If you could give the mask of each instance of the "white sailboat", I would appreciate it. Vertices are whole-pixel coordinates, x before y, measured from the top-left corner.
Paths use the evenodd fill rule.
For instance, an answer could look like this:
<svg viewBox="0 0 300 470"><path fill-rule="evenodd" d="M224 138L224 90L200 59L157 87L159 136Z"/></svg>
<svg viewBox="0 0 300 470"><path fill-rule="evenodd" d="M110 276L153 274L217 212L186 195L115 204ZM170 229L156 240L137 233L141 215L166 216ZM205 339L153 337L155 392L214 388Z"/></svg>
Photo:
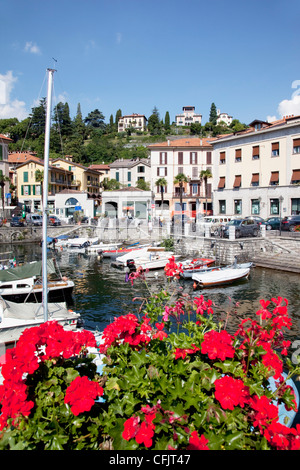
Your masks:
<svg viewBox="0 0 300 470"><path fill-rule="evenodd" d="M3 354L7 347L11 347L13 342L17 341L23 330L31 326L36 326L51 319L56 320L67 328L75 329L80 315L75 312L68 310L66 304L48 303L48 276L47 267L48 263L47 254L47 216L48 194L48 176L50 135L51 110L53 79L54 69L48 69L47 111L46 116L45 142L44 151L44 173L43 196L43 214L42 237L43 241L42 246L42 303L18 303L6 301L0 296L0 343L2 347L1 353Z"/></svg>

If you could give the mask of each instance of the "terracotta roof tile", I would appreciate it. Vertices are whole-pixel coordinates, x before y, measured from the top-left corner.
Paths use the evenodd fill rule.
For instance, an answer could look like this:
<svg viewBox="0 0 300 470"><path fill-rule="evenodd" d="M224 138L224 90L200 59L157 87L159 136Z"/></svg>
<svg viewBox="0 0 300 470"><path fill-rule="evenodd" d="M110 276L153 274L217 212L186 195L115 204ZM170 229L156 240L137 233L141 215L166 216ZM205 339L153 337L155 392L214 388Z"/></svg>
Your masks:
<svg viewBox="0 0 300 470"><path fill-rule="evenodd" d="M211 138L207 138L191 137L188 136L183 138L171 140L159 143L149 145L148 148L163 148L170 147L168 148L191 147L205 147L212 148L210 141L215 140Z"/></svg>

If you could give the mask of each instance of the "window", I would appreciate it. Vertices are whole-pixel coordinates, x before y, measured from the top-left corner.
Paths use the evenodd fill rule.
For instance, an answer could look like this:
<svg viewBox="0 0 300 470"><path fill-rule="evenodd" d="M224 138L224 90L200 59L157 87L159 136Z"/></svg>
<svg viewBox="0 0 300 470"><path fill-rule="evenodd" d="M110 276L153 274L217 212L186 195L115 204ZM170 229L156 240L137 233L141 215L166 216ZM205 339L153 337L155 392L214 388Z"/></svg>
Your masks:
<svg viewBox="0 0 300 470"><path fill-rule="evenodd" d="M300 152L300 139L294 139L293 142L293 153L295 154L299 154Z"/></svg>
<svg viewBox="0 0 300 470"><path fill-rule="evenodd" d="M224 200L219 200L219 213L221 214L225 214L226 212L226 201Z"/></svg>
<svg viewBox="0 0 300 470"><path fill-rule="evenodd" d="M252 173L251 186L259 186L259 173L254 173L253 175Z"/></svg>
<svg viewBox="0 0 300 470"><path fill-rule="evenodd" d="M242 153L241 149L236 149L235 152L235 162L241 162L242 160L242 155L241 151Z"/></svg>
<svg viewBox="0 0 300 470"><path fill-rule="evenodd" d="M206 162L209 166L212 162L212 152L206 152Z"/></svg>
<svg viewBox="0 0 300 470"><path fill-rule="evenodd" d="M178 152L178 165L183 165L183 152Z"/></svg>
<svg viewBox="0 0 300 470"><path fill-rule="evenodd" d="M119 172L116 172L116 181L119 182Z"/></svg>
<svg viewBox="0 0 300 470"><path fill-rule="evenodd" d="M183 167L178 167L178 173L176 174L182 174L183 172Z"/></svg>
<svg viewBox="0 0 300 470"><path fill-rule="evenodd" d="M251 214L254 215L259 215L260 211L260 200L258 199L252 199L251 202Z"/></svg>
<svg viewBox="0 0 300 470"><path fill-rule="evenodd" d="M167 176L167 167L158 167L157 170L157 176L158 176L162 177Z"/></svg>
<svg viewBox="0 0 300 470"><path fill-rule="evenodd" d="M197 152L190 152L190 164L197 164Z"/></svg>
<svg viewBox="0 0 300 470"><path fill-rule="evenodd" d="M279 142L275 142L277 143L272 143L272 157L279 156Z"/></svg>
<svg viewBox="0 0 300 470"><path fill-rule="evenodd" d="M226 159L226 155L225 152L220 152L220 164L225 164Z"/></svg>
<svg viewBox="0 0 300 470"><path fill-rule="evenodd" d="M279 172L277 171L273 172L271 172L270 185L278 185L279 183Z"/></svg>
<svg viewBox="0 0 300 470"><path fill-rule="evenodd" d="M219 182L218 189L224 189L225 187L225 177L220 177Z"/></svg>
<svg viewBox="0 0 300 470"><path fill-rule="evenodd" d="M192 195L197 195L198 193L198 184L192 184Z"/></svg>
<svg viewBox="0 0 300 470"><path fill-rule="evenodd" d="M253 160L258 159L259 159L259 146L254 146L252 149L252 158Z"/></svg>
<svg viewBox="0 0 300 470"><path fill-rule="evenodd" d="M279 200L277 199L271 199L270 202L270 214L273 215L278 215L279 213Z"/></svg>
<svg viewBox="0 0 300 470"><path fill-rule="evenodd" d="M193 179L197 179L198 177L198 167L192 167L192 177Z"/></svg>
<svg viewBox="0 0 300 470"><path fill-rule="evenodd" d="M238 215L242 214L242 200L234 200L234 214Z"/></svg>
<svg viewBox="0 0 300 470"><path fill-rule="evenodd" d="M0 145L0 159L2 162L3 158L3 147L4 146Z"/></svg>
<svg viewBox="0 0 300 470"><path fill-rule="evenodd" d="M145 173L145 167L144 166L140 166L137 168L137 172L140 173Z"/></svg>
<svg viewBox="0 0 300 470"><path fill-rule="evenodd" d="M241 175L237 175L239 176L235 176L234 185L233 183L233 188L237 189L241 187Z"/></svg>
<svg viewBox="0 0 300 470"><path fill-rule="evenodd" d="M293 170L291 181L291 184L300 184L300 170Z"/></svg>
<svg viewBox="0 0 300 470"><path fill-rule="evenodd" d="M167 152L160 152L160 165L166 165L167 163Z"/></svg>
<svg viewBox="0 0 300 470"><path fill-rule="evenodd" d="M292 215L296 215L300 214L300 198L292 198L291 201L291 213Z"/></svg>
<svg viewBox="0 0 300 470"><path fill-rule="evenodd" d="M127 177L128 182L131 182L131 172L128 172Z"/></svg>
<svg viewBox="0 0 300 470"><path fill-rule="evenodd" d="M24 183L28 182L28 172L26 171L27 172L23 172L23 181Z"/></svg>

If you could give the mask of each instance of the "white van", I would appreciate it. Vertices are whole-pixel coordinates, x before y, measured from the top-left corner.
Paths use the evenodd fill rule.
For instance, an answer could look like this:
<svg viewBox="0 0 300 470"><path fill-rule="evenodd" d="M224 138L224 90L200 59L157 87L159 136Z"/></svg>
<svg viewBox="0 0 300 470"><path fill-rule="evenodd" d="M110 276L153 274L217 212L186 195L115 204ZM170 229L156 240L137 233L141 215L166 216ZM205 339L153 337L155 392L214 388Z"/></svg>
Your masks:
<svg viewBox="0 0 300 470"><path fill-rule="evenodd" d="M207 223L210 227L211 233L211 235L217 236L220 235L222 226L225 227L225 225L235 216L231 216L222 215L218 216L205 216L203 220L203 221L207 227Z"/></svg>
<svg viewBox="0 0 300 470"><path fill-rule="evenodd" d="M26 222L28 225L41 226L42 226L42 217L40 215L36 214L26 214Z"/></svg>

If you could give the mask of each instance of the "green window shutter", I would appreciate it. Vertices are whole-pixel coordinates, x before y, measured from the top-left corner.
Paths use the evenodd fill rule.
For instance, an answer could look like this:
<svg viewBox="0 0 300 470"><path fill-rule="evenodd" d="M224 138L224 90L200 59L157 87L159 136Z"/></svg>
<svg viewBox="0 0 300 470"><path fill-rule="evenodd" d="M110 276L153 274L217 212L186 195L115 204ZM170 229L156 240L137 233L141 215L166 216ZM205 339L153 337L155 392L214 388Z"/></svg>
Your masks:
<svg viewBox="0 0 300 470"><path fill-rule="evenodd" d="M33 195L35 195L36 194L35 189L35 185L32 186L33 190Z"/></svg>
<svg viewBox="0 0 300 470"><path fill-rule="evenodd" d="M25 186L21 185L21 195L24 195L24 187Z"/></svg>
<svg viewBox="0 0 300 470"><path fill-rule="evenodd" d="M4 146L0 145L0 160L3 160L3 147Z"/></svg>
<svg viewBox="0 0 300 470"><path fill-rule="evenodd" d="M31 195L31 187L32 186L28 185L28 195Z"/></svg>
<svg viewBox="0 0 300 470"><path fill-rule="evenodd" d="M28 182L28 172L24 172L23 175L23 182L25 182L23 183Z"/></svg>

